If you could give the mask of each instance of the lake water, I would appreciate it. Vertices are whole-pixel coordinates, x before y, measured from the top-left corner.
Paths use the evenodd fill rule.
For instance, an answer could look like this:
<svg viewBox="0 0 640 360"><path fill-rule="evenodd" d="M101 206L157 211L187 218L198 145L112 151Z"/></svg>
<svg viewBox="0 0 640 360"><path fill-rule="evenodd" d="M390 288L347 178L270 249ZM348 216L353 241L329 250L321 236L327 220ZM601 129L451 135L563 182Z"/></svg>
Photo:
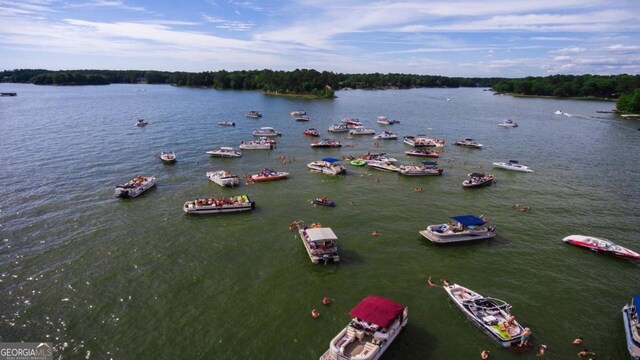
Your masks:
<svg viewBox="0 0 640 360"><path fill-rule="evenodd" d="M339 91L335 100L308 100L267 96L257 93L142 85L114 85L98 87L43 87L19 84L0 84L0 92L18 92L18 97L0 97L0 269L0 341L51 341L63 358L132 359L182 358L231 359L317 359L328 347L329 341L349 322L348 311L365 296L376 294L391 298L410 307L409 323L383 359L475 359L482 349L491 349L491 359L535 359L535 351L521 356L499 348L458 311L442 289L427 287L426 278L447 279L510 303L518 320L532 329L534 345L547 344L547 359L574 359L579 349L570 342L579 335L600 359L627 359L620 310L633 294L640 292L640 265L564 244L560 239L573 233L605 237L640 251L640 165L640 123L595 111L614 109L614 102L565 100L495 96L481 89L427 89L372 91ZM327 127L345 117L356 117L379 132L384 128L374 122L380 114L402 122L387 128L405 136L426 133L448 141L439 163L445 169L443 177L409 178L345 164L349 174L339 179L307 171L306 163L323 158L383 151L405 163L420 161L403 155L408 148L401 140L382 142L377 148L369 135L346 141L346 133L333 136L347 145L339 149L311 149L302 130L314 126L328 138ZM462 214L484 214L499 232L494 240L448 246L433 245L418 234L420 230ZM340 239L340 265L312 265L299 239L287 227L297 218L331 227ZM185 216L181 204L196 197L245 193L254 199L258 209L250 213L202 217ZM245 151L240 159L211 159L204 152L220 146L235 146L252 138L251 130L270 125L284 133L274 151ZM292 173L288 180L223 189L205 178L208 170L226 169L240 175L258 172L263 166ZM115 199L114 186L140 173L157 176L159 186L134 200ZM472 170L494 173L498 183L485 189L463 189L461 183ZM491 162L516 159L536 170L531 175L491 168ZM482 151L455 147L451 144L468 136L485 145ZM308 201L323 195L338 202L337 208L313 207ZM157 157L162 150L175 150L179 162L164 166ZM304 108L313 119L309 122L295 122L288 113ZM246 111L259 110L265 115L259 120L243 118ZM496 125L509 117L521 125L516 129ZM512 209L515 202L533 207L529 213ZM133 126L138 117L151 122L145 129ZM328 308L319 304L324 295L336 299ZM221 120L237 122L235 127L218 126ZM312 308L320 309L320 319L310 318ZM553 115L557 109L569 113L571 117Z"/></svg>

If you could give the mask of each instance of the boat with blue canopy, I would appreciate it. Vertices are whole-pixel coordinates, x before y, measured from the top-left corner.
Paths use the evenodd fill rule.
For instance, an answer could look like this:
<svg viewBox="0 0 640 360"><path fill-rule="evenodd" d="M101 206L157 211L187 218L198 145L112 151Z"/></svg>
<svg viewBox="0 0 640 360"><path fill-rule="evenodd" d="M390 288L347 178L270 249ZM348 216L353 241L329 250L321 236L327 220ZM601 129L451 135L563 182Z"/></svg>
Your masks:
<svg viewBox="0 0 640 360"><path fill-rule="evenodd" d="M622 313L625 330L626 341L627 343L627 348L633 360L640 360L640 324L638 318L638 306L640 303L640 294L635 294L632 298L631 304L626 304L622 309Z"/></svg>
<svg viewBox="0 0 640 360"><path fill-rule="evenodd" d="M463 215L450 217L454 221L444 224L429 225L425 230L420 231L420 234L432 242L437 243L453 243L477 240L495 238L495 226L485 226L486 222L485 216Z"/></svg>

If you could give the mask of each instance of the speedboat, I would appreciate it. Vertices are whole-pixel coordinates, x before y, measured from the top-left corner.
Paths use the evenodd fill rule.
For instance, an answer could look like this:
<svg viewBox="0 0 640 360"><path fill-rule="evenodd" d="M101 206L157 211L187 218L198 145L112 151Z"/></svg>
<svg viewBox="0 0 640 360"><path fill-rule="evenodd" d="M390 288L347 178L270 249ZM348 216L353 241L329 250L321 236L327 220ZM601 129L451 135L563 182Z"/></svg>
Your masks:
<svg viewBox="0 0 640 360"><path fill-rule="evenodd" d="M292 111L290 114L292 117L306 115L306 111L302 110L295 110L297 111Z"/></svg>
<svg viewBox="0 0 640 360"><path fill-rule="evenodd" d="M374 169L391 172L398 172L399 168L392 163L394 162L388 161L375 161L371 160L367 162L367 166L372 168Z"/></svg>
<svg viewBox="0 0 640 360"><path fill-rule="evenodd" d="M571 114L558 110L553 114L557 115L561 115L569 117L571 117Z"/></svg>
<svg viewBox="0 0 640 360"><path fill-rule="evenodd" d="M437 158L439 157L439 153L435 151L424 149L416 149L418 150L405 151L406 156L413 156L428 157Z"/></svg>
<svg viewBox="0 0 640 360"><path fill-rule="evenodd" d="M414 136L404 136L403 140L405 144L415 147L444 147L445 143L445 140L436 138L434 137L430 138L426 135L421 134Z"/></svg>
<svg viewBox="0 0 640 360"><path fill-rule="evenodd" d="M424 165L403 165L399 166L398 170L399 174L407 176L423 176L438 175L442 175L443 169L437 167L437 162L423 161L422 164Z"/></svg>
<svg viewBox="0 0 640 360"><path fill-rule="evenodd" d="M511 306L503 300L489 297L485 297L469 289L457 284L443 286L446 292L456 305L470 321L503 347L508 348L520 343L521 338L528 330L515 320L511 313Z"/></svg>
<svg viewBox="0 0 640 360"><path fill-rule="evenodd" d="M509 170L525 172L534 172L534 170L530 169L528 166L520 164L517 160L510 160L507 162L494 162L492 166L496 167Z"/></svg>
<svg viewBox="0 0 640 360"><path fill-rule="evenodd" d="M375 130L369 128L359 127L354 127L356 128L352 128L349 132L350 135L373 135L375 134Z"/></svg>
<svg viewBox="0 0 640 360"><path fill-rule="evenodd" d="M624 323L627 348L633 360L640 360L640 323L638 317L638 307L640 304L640 294L636 294L632 299L631 303L625 305L622 309L623 323Z"/></svg>
<svg viewBox="0 0 640 360"><path fill-rule="evenodd" d="M336 205L336 203L334 201L326 199L325 197L321 198L317 198L311 201L312 204L315 205L331 207L335 207Z"/></svg>
<svg viewBox="0 0 640 360"><path fill-rule="evenodd" d="M341 160L334 158L324 158L324 159L311 162L311 163L307 164L307 167L314 171L330 175L346 174L346 169L342 165L338 163Z"/></svg>
<svg viewBox="0 0 640 360"><path fill-rule="evenodd" d="M266 138L262 138L258 140L242 141L240 145L239 146L240 149L247 150L270 150L274 148L275 144L271 141L270 141Z"/></svg>
<svg viewBox="0 0 640 360"><path fill-rule="evenodd" d="M309 116L307 115L300 115L302 116L297 116L295 117L295 121L309 121L311 120Z"/></svg>
<svg viewBox="0 0 640 360"><path fill-rule="evenodd" d="M351 129L345 124L332 124L327 131L335 133L347 132Z"/></svg>
<svg viewBox="0 0 640 360"><path fill-rule="evenodd" d="M254 136L263 137L269 137L282 136L281 132L277 131L272 127L263 127L259 129L252 132L253 137Z"/></svg>
<svg viewBox="0 0 640 360"><path fill-rule="evenodd" d="M227 158L240 157L242 156L241 152L235 150L231 147L220 147L220 148L216 150L212 150L205 152L209 155L213 157L223 157Z"/></svg>
<svg viewBox="0 0 640 360"><path fill-rule="evenodd" d="M211 171L206 173L207 178L213 182L221 186L225 187L232 187L240 185L240 179L238 176L234 175L230 172L225 170L220 170L218 171Z"/></svg>
<svg viewBox="0 0 640 360"><path fill-rule="evenodd" d="M257 111L250 111L244 115L246 116L244 117L251 118L261 118L262 116L262 114Z"/></svg>
<svg viewBox="0 0 640 360"><path fill-rule="evenodd" d="M463 181L462 185L466 188L474 188L479 187L490 186L494 181L494 177L491 173L486 175L483 173L469 173L467 179Z"/></svg>
<svg viewBox="0 0 640 360"><path fill-rule="evenodd" d="M160 158L163 162L168 163L175 163L177 159L175 153L172 151L166 151L168 152L162 151L160 155Z"/></svg>
<svg viewBox="0 0 640 360"><path fill-rule="evenodd" d="M357 157L357 160L363 160L368 163L371 162L397 162L397 159L387 156L386 157L386 153L372 153L368 152L364 154Z"/></svg>
<svg viewBox="0 0 640 360"><path fill-rule="evenodd" d="M451 218L455 221L445 224L430 225L424 230L420 231L420 234L432 242L441 244L462 242L485 239L489 239L495 237L495 226L483 226L487 223L483 217L479 217L472 215L452 216Z"/></svg>
<svg viewBox="0 0 640 360"><path fill-rule="evenodd" d="M138 119L136 123L135 122L135 126L139 127L143 127L149 124L150 123L143 119Z"/></svg>
<svg viewBox="0 0 640 360"><path fill-rule="evenodd" d="M235 122L227 121L221 121L217 123L220 125L225 126L235 126Z"/></svg>
<svg viewBox="0 0 640 360"><path fill-rule="evenodd" d="M384 116L379 116L376 122L382 125L389 125L398 124L401 122L398 120L390 120L386 117Z"/></svg>
<svg viewBox="0 0 640 360"><path fill-rule="evenodd" d="M348 325L343 329L330 341L329 348L320 358L320 360L378 360L391 345L408 321L408 308L389 299L379 296L367 296L348 313L352 318Z"/></svg>
<svg viewBox="0 0 640 360"><path fill-rule="evenodd" d="M479 149L483 147L483 145L476 142L472 139L470 138L466 138L462 140L460 140L455 142L454 145L459 146Z"/></svg>
<svg viewBox="0 0 640 360"><path fill-rule="evenodd" d="M134 198L156 185L156 177L150 176L138 175L129 181L125 183L116 186L115 191L115 195L118 197L127 197Z"/></svg>
<svg viewBox="0 0 640 360"><path fill-rule="evenodd" d="M518 127L518 124L516 123L510 119L504 121L503 122L498 124L499 126L508 127Z"/></svg>
<svg viewBox="0 0 640 360"><path fill-rule="evenodd" d="M613 255L618 257L631 259L640 260L640 253L634 251L619 245L618 245L607 239L580 235L571 235L563 238L563 242L574 245L584 247L596 252L600 252Z"/></svg>
<svg viewBox="0 0 640 360"><path fill-rule="evenodd" d="M316 148L337 148L342 146L342 145L338 140L332 139L325 139L318 141L316 140L311 143L311 147Z"/></svg>
<svg viewBox="0 0 640 360"><path fill-rule="evenodd" d="M341 119L342 123L343 123L351 127L363 126L362 125L362 124L358 119L352 118Z"/></svg>
<svg viewBox="0 0 640 360"><path fill-rule="evenodd" d="M384 131L374 136L373 139L386 140L393 140L397 139L398 135L396 133L389 131Z"/></svg>
<svg viewBox="0 0 640 360"><path fill-rule="evenodd" d="M183 206L183 211L188 214L214 214L238 212L250 211L255 209L255 202L251 201L247 195L241 195L239 196L224 196L217 198L214 195L209 198L203 198L185 202Z"/></svg>
<svg viewBox="0 0 640 360"><path fill-rule="evenodd" d="M309 129L304 130L303 134L306 136L319 137L320 135L317 129L313 128L309 128Z"/></svg>
<svg viewBox="0 0 640 360"><path fill-rule="evenodd" d="M332 230L331 228L315 227L309 228L306 226L302 226L298 231L305 248L313 264L316 264L322 261L326 263L330 261L339 262L340 258L338 254L338 238Z"/></svg>
<svg viewBox="0 0 640 360"><path fill-rule="evenodd" d="M263 168L260 173L249 175L248 180L251 182L263 182L280 180L285 179L289 176L289 172L284 172L276 171L265 168Z"/></svg>

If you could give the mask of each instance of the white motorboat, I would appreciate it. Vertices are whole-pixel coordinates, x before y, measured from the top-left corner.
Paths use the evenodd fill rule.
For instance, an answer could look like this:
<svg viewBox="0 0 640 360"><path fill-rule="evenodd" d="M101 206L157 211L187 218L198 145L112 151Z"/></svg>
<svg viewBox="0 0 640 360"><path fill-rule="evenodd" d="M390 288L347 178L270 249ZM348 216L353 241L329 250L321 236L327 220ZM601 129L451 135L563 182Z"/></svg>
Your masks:
<svg viewBox="0 0 640 360"><path fill-rule="evenodd" d="M304 226L298 230L306 250L313 264L317 264L321 261L325 263L330 261L335 262L339 262L340 258L338 254L338 238L332 230L331 228L325 228L321 227L317 228L309 228Z"/></svg>
<svg viewBox="0 0 640 360"><path fill-rule="evenodd" d="M219 121L218 124L224 126L235 126L235 122L227 121Z"/></svg>
<svg viewBox="0 0 640 360"><path fill-rule="evenodd" d="M445 143L445 140L432 137L431 138L426 135L420 134L415 136L404 136L403 140L405 144L415 147L444 147Z"/></svg>
<svg viewBox="0 0 640 360"><path fill-rule="evenodd" d="M336 133L349 132L350 129L348 125L344 124L333 124L329 127L328 131L331 132Z"/></svg>
<svg viewBox="0 0 640 360"><path fill-rule="evenodd" d="M250 211L255 209L255 203L249 199L248 195L241 195L239 196L224 196L217 198L213 196L209 198L203 198L185 202L183 206L183 211L188 214L213 214L228 213Z"/></svg>
<svg viewBox="0 0 640 360"><path fill-rule="evenodd" d="M492 166L496 167L509 170L524 172L534 172L534 170L530 169L528 166L520 164L517 160L510 160L507 162L494 162Z"/></svg>
<svg viewBox="0 0 640 360"><path fill-rule="evenodd" d="M252 132L253 137L254 136L261 137L271 137L282 136L281 132L277 131L272 127L261 127L261 128Z"/></svg>
<svg viewBox="0 0 640 360"><path fill-rule="evenodd" d="M263 168L259 173L248 176L247 180L250 182L263 182L274 181L286 179L291 173L272 170L267 168Z"/></svg>
<svg viewBox="0 0 640 360"><path fill-rule="evenodd" d="M352 128L349 132L350 135L374 135L376 131L370 128L358 127L354 127L356 128Z"/></svg>
<svg viewBox="0 0 640 360"><path fill-rule="evenodd" d="M138 175L129 181L125 183L116 186L115 191L115 195L118 197L127 197L134 198L156 185L156 177L150 176Z"/></svg>
<svg viewBox="0 0 640 360"><path fill-rule="evenodd" d="M307 115L300 115L302 116L297 116L295 117L295 121L304 122L309 121L311 120L309 116Z"/></svg>
<svg viewBox="0 0 640 360"><path fill-rule="evenodd" d="M633 360L640 360L640 324L638 316L638 306L640 306L640 293L633 296L630 304L626 304L622 309L623 324L624 324L627 349Z"/></svg>
<svg viewBox="0 0 640 360"><path fill-rule="evenodd" d="M230 147L220 147L219 149L207 151L206 153L211 156L214 157L220 157L229 158L240 157L242 156L241 152L234 150L234 148Z"/></svg>
<svg viewBox="0 0 640 360"><path fill-rule="evenodd" d="M405 154L408 156L430 157L434 158L438 158L440 155L438 152L430 150L424 149L416 149L418 150L405 151Z"/></svg>
<svg viewBox="0 0 640 360"><path fill-rule="evenodd" d="M367 166L371 168L383 171L394 172L398 172L399 168L392 163L394 162L388 161L378 161L371 160L367 161Z"/></svg>
<svg viewBox="0 0 640 360"><path fill-rule="evenodd" d="M616 244L610 240L602 238L580 235L571 235L561 239L566 243L586 248L596 252L600 252L605 254L609 254L617 257L635 260L640 260L640 253Z"/></svg>
<svg viewBox="0 0 640 360"><path fill-rule="evenodd" d="M331 158L324 158L324 159L311 162L306 166L313 171L318 172L325 174L332 175L346 174L346 169L342 165L338 163L341 159Z"/></svg>
<svg viewBox="0 0 640 360"><path fill-rule="evenodd" d="M398 136L396 133L389 131L384 131L374 136L373 139L380 140L394 140L398 138Z"/></svg>
<svg viewBox="0 0 640 360"><path fill-rule="evenodd" d="M492 174L476 173L469 173L466 179L462 182L463 187L468 188L474 188L488 186L492 185L494 181L494 177Z"/></svg>
<svg viewBox="0 0 640 360"><path fill-rule="evenodd" d="M438 168L436 162L425 161L421 163L424 165L401 165L398 169L398 173L405 176L425 176L442 175L444 169Z"/></svg>
<svg viewBox="0 0 640 360"><path fill-rule="evenodd" d="M317 140L313 141L310 146L314 148L338 148L342 146L342 145L338 140L332 139L324 139L319 141Z"/></svg>
<svg viewBox="0 0 640 360"><path fill-rule="evenodd" d="M244 115L246 116L244 117L251 118L261 118L262 116L262 114L257 111L250 111Z"/></svg>
<svg viewBox="0 0 640 360"><path fill-rule="evenodd" d="M364 299L348 313L353 318L348 325L337 334L330 342L329 349L321 356L319 360L378 360L391 345L408 321L408 308L389 299L379 296L369 296Z"/></svg>
<svg viewBox="0 0 640 360"><path fill-rule="evenodd" d="M460 140L454 143L455 146L460 146L464 147L473 148L479 149L483 147L483 145L476 142L472 139L470 138L466 138L462 140Z"/></svg>
<svg viewBox="0 0 640 360"><path fill-rule="evenodd" d="M354 159L358 160L362 160L366 162L366 163L373 162L397 162L397 160L398 159L387 156L386 153L372 153L368 152L365 154L361 155Z"/></svg>
<svg viewBox="0 0 640 360"><path fill-rule="evenodd" d="M401 122L398 120L390 120L385 116L379 116L377 120L377 123L383 125L389 125L398 124Z"/></svg>
<svg viewBox="0 0 640 360"><path fill-rule="evenodd" d="M240 145L239 146L240 149L245 150L270 150L274 148L275 144L271 141L270 141L266 138L262 138L258 140L242 141Z"/></svg>
<svg viewBox="0 0 640 360"><path fill-rule="evenodd" d="M160 155L160 159L165 163L175 163L177 159L175 153L172 151L162 151Z"/></svg>
<svg viewBox="0 0 640 360"><path fill-rule="evenodd" d="M432 242L441 244L462 242L493 238L496 235L494 226L483 226L487 223L484 218L471 215L463 215L450 217L455 221L445 224L430 225L424 230L420 231L420 234Z"/></svg>
<svg viewBox="0 0 640 360"><path fill-rule="evenodd" d="M302 110L295 110L297 111L293 111L289 114L293 117L306 115L307 114L306 111Z"/></svg>
<svg viewBox="0 0 640 360"><path fill-rule="evenodd" d="M571 117L571 114L564 112L560 110L556 110L554 114L556 115L560 115L564 116Z"/></svg>
<svg viewBox="0 0 640 360"><path fill-rule="evenodd" d="M444 286L444 289L455 304L464 314L470 321L503 347L506 348L519 344L522 336L529 330L515 320L511 313L511 306L502 300L489 297L485 297L469 289L454 283L453 285Z"/></svg>
<svg viewBox="0 0 640 360"><path fill-rule="evenodd" d="M504 121L503 122L498 124L499 126L506 127L518 127L518 124L510 119Z"/></svg>
<svg viewBox="0 0 640 360"><path fill-rule="evenodd" d="M230 172L225 170L220 170L218 171L211 171L206 173L207 178L213 182L221 186L226 187L232 187L240 185L240 179L238 176L234 175Z"/></svg>

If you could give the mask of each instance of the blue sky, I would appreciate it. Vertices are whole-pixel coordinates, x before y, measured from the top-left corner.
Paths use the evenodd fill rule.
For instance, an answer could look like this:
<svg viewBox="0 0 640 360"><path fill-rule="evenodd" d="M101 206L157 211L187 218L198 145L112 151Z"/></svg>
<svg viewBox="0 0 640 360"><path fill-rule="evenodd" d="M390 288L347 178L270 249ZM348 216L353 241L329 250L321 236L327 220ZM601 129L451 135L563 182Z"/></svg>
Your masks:
<svg viewBox="0 0 640 360"><path fill-rule="evenodd" d="M349 73L391 72L473 77L503 76L508 77L541 76L556 74L640 74L640 0L439 0L372 1L364 0L194 0L180 1L158 0L0 0L0 69L37 68L52 69L120 69L186 71L248 70L253 69L292 70L302 68Z"/></svg>

